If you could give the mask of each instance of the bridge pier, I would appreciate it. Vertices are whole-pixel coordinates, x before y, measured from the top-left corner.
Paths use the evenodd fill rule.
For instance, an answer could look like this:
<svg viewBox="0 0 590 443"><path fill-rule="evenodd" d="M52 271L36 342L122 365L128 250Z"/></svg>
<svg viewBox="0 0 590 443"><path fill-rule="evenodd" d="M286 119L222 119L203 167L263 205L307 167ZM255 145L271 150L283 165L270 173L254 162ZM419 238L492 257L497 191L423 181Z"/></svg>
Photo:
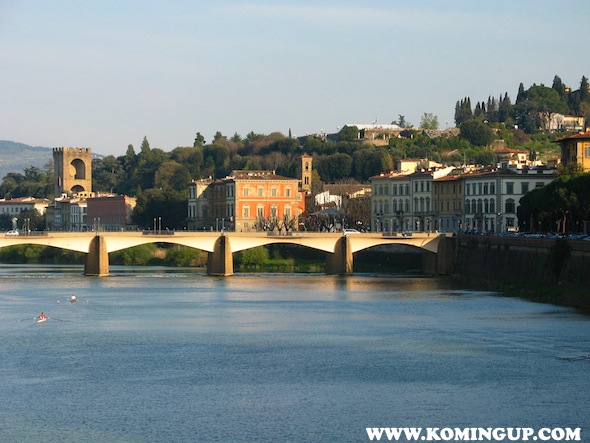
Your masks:
<svg viewBox="0 0 590 443"><path fill-rule="evenodd" d="M208 253L207 266L207 274L209 275L228 276L233 274L233 255L231 249L228 236L222 235L216 240L214 247L214 251Z"/></svg>
<svg viewBox="0 0 590 443"><path fill-rule="evenodd" d="M90 242L89 251L86 255L85 260L84 275L91 276L109 276L109 261L105 238L97 234Z"/></svg>
<svg viewBox="0 0 590 443"><path fill-rule="evenodd" d="M353 256L349 236L343 236L336 242L334 253L326 253L326 274L331 275L351 275L353 272Z"/></svg>

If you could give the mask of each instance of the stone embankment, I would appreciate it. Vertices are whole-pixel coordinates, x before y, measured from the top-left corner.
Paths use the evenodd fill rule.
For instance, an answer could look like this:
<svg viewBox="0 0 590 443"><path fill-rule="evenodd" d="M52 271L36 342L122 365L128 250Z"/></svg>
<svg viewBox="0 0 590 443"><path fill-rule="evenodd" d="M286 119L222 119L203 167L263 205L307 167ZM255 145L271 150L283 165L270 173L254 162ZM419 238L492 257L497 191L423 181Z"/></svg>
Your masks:
<svg viewBox="0 0 590 443"><path fill-rule="evenodd" d="M514 292L518 295L537 300L586 309L590 309L590 242L555 239L491 236L461 235L448 239L453 246L447 248L447 254L453 254L453 258L446 256L453 263L452 274L461 278L476 280L502 292Z"/></svg>

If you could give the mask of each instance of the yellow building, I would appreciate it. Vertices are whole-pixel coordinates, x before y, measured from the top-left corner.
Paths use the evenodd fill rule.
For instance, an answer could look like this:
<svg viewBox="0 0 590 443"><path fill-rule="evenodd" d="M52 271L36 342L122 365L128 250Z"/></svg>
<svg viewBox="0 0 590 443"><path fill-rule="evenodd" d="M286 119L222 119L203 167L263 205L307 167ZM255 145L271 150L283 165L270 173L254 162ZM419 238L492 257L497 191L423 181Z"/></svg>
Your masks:
<svg viewBox="0 0 590 443"><path fill-rule="evenodd" d="M582 132L558 139L554 142L560 143L561 153L561 161L564 165L577 164L581 165L584 172L590 172L590 131Z"/></svg>

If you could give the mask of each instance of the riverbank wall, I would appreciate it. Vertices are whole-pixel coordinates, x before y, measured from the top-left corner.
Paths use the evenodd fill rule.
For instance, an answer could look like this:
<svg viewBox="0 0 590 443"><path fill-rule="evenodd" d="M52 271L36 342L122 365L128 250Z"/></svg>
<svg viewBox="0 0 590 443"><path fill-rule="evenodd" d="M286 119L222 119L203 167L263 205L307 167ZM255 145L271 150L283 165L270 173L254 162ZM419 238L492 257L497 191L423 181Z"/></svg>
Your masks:
<svg viewBox="0 0 590 443"><path fill-rule="evenodd" d="M502 291L517 291L518 295L564 305L590 309L590 241L572 241L564 239L541 239L514 237L459 235L445 240L451 244L444 249L446 261L453 264L449 269L455 277L487 282L490 287Z"/></svg>

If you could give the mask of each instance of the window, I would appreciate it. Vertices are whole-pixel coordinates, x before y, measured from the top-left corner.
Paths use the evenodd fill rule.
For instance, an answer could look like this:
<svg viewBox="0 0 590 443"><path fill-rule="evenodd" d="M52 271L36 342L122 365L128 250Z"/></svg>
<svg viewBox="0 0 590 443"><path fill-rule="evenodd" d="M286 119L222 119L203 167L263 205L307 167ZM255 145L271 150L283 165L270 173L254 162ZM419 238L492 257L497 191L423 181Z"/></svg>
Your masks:
<svg viewBox="0 0 590 443"><path fill-rule="evenodd" d="M249 205L244 205L242 209L242 217L245 218L250 218L250 209Z"/></svg>
<svg viewBox="0 0 590 443"><path fill-rule="evenodd" d="M484 183L483 186L483 193L487 195L489 190L489 186L488 183Z"/></svg>
<svg viewBox="0 0 590 443"><path fill-rule="evenodd" d="M507 199L505 205L505 212L508 213L515 213L515 201L512 199Z"/></svg>
<svg viewBox="0 0 590 443"><path fill-rule="evenodd" d="M585 158L590 158L590 146L585 146Z"/></svg>
<svg viewBox="0 0 590 443"><path fill-rule="evenodd" d="M495 183L491 182L493 183L490 183L490 192L491 194L495 194Z"/></svg>
<svg viewBox="0 0 590 443"><path fill-rule="evenodd" d="M277 197L278 195L278 191L276 187L272 187L271 190L271 196L273 197Z"/></svg>
<svg viewBox="0 0 590 443"><path fill-rule="evenodd" d="M249 187L247 186L246 185L243 189L243 195L244 197L248 197L249 195Z"/></svg>
<svg viewBox="0 0 590 443"><path fill-rule="evenodd" d="M285 190L285 196L287 197L291 197L291 189L290 187L286 187Z"/></svg>
<svg viewBox="0 0 590 443"><path fill-rule="evenodd" d="M529 190L529 184L528 182L525 182L521 183L521 192L522 194L526 194Z"/></svg>
<svg viewBox="0 0 590 443"><path fill-rule="evenodd" d="M260 197L264 196L263 195L263 187L261 186L260 185L257 189L257 195Z"/></svg>
<svg viewBox="0 0 590 443"><path fill-rule="evenodd" d="M482 193L483 184L482 183L478 183L478 194L481 195L482 195L483 191Z"/></svg>
<svg viewBox="0 0 590 443"><path fill-rule="evenodd" d="M507 182L506 185L506 194L510 195L513 194L514 194L514 182Z"/></svg>
<svg viewBox="0 0 590 443"><path fill-rule="evenodd" d="M258 205L257 208L257 217L261 219L264 218L264 209L263 205Z"/></svg>
<svg viewBox="0 0 590 443"><path fill-rule="evenodd" d="M290 219L291 217L291 207L290 205L286 205L284 209L284 212L285 218Z"/></svg>

